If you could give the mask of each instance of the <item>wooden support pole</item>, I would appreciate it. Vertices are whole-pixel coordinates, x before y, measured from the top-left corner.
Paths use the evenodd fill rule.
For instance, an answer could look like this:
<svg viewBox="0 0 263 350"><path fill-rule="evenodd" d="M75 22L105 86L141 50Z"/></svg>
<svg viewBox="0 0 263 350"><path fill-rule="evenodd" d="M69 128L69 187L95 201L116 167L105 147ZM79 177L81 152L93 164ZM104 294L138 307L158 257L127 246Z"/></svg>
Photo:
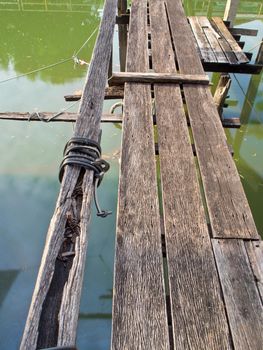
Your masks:
<svg viewBox="0 0 263 350"><path fill-rule="evenodd" d="M221 74L216 90L214 96L214 101L216 105L218 112L222 121L223 118L223 108L225 101L227 95L231 84L231 79L229 74Z"/></svg>
<svg viewBox="0 0 263 350"><path fill-rule="evenodd" d="M113 69L113 45L112 45L110 57L108 72L108 79L110 79L112 75Z"/></svg>
<svg viewBox="0 0 263 350"><path fill-rule="evenodd" d="M79 167L66 165L64 174L54 214L50 223L40 267L30 307L20 348L22 350L33 350L37 348L45 348L57 346L74 346L75 344L81 292L85 265L87 242L87 231L90 219L90 210L94 188L93 180L94 174L89 170L83 171ZM106 0L99 33L89 69L78 118L75 126L74 137L84 137L99 142L100 132L100 123L103 105L104 95L114 30L117 0ZM74 254L63 261L63 254L69 246L65 247L65 234L69 231L74 233L74 240L71 247Z"/></svg>
<svg viewBox="0 0 263 350"><path fill-rule="evenodd" d="M263 37L258 51L258 53L255 61L257 65L258 64L259 64L263 65Z"/></svg>
<svg viewBox="0 0 263 350"><path fill-rule="evenodd" d="M122 85L127 82L148 83L173 83L180 84L178 83L190 84L194 84L209 85L209 78L206 74L200 75L183 74L169 73L151 73L127 72L123 73L122 72L118 73L112 73L112 77L109 81L109 84Z"/></svg>
<svg viewBox="0 0 263 350"><path fill-rule="evenodd" d="M236 17L238 7L239 3L239 0L227 0L226 7L225 6L224 18L223 16L224 21L226 21L230 22L230 27L233 27L234 21Z"/></svg>
<svg viewBox="0 0 263 350"><path fill-rule="evenodd" d="M127 45L127 37L128 25L126 24L118 24L118 28L119 46L120 70L125 72L126 65ZM127 11L127 0L118 0L118 16L121 17L122 15L126 15Z"/></svg>

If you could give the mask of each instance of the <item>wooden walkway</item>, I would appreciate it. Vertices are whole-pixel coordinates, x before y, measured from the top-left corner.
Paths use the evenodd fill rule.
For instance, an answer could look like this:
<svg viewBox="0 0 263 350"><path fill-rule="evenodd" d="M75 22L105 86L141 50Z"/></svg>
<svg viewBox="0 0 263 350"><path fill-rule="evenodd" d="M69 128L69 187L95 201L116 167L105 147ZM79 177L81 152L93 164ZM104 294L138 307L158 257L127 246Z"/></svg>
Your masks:
<svg viewBox="0 0 263 350"><path fill-rule="evenodd" d="M125 81L124 88L105 88L116 15L117 0L106 0L100 29L82 98L79 114L68 114L58 117L59 121L76 120L74 140L94 142L100 139L100 121L114 120L107 116L101 116L104 97L113 95L124 96L124 115L117 118L123 128L117 223L112 323L112 339L111 350L235 350L263 350L263 245L258 233L236 168L228 148L222 124L207 81L194 36L180 0L133 0L130 17L126 69L125 73L117 74L118 81ZM94 170L81 168L77 163L66 166L56 207L51 221L20 349L28 350L58 346L75 347L78 315L88 239L87 230L89 224L94 183ZM20 113L19 115L2 114L1 118L23 120L29 117L39 121L39 116ZM78 143L68 154L83 157ZM47 121L53 114L43 112L40 117ZM212 28L204 26L208 38Z"/></svg>
<svg viewBox="0 0 263 350"><path fill-rule="evenodd" d="M124 88L124 112L117 229L113 312L112 350L129 349L238 349L263 349L262 266L262 246L235 165L228 150L224 132L208 86L182 84L183 93L178 84L154 84L153 91L151 84L127 82ZM134 0L132 4L129 29L129 37L126 68L128 72L176 73L198 75L205 74L195 45L195 41L180 1L147 0ZM157 128L153 126L152 111L153 100L156 113ZM157 140L159 148L159 158L156 159L154 144ZM191 143L193 139L196 150L196 158L193 154ZM158 177L160 172L161 187L158 192ZM187 125L187 114L190 120L190 131Z"/></svg>

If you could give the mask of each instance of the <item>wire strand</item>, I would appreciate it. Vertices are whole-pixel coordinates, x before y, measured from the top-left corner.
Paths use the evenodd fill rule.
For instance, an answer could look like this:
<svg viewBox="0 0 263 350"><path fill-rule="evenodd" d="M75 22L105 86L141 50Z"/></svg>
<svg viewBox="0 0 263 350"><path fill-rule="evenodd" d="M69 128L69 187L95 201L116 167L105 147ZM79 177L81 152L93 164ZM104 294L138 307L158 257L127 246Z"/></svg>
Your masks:
<svg viewBox="0 0 263 350"><path fill-rule="evenodd" d="M78 50L74 53L72 57L69 57L65 59L59 61L40 68L38 68L29 72L14 76L0 81L0 85L2 83L8 82L12 80L18 79L32 74L35 73L51 68L67 62L73 59L74 63L77 56L81 51L84 48L94 35L98 29L99 26L98 25L88 38Z"/></svg>

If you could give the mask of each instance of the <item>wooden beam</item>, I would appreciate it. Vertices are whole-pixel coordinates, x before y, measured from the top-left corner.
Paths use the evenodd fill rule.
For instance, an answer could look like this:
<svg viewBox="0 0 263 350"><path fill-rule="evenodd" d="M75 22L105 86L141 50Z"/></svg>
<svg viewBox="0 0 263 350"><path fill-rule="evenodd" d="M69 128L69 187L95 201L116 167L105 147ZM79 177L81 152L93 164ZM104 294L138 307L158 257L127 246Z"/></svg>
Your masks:
<svg viewBox="0 0 263 350"><path fill-rule="evenodd" d="M112 350L133 350L137 349L166 350L170 349L169 345L162 260L161 234L154 147L154 131L152 123L152 109L151 88L150 84L137 84L127 83L125 87L124 122L123 127L121 163L119 187L117 222L116 247L113 302L112 329ZM127 59L127 70L132 71L147 71L149 63L147 52L147 0L132 0Z"/></svg>
<svg viewBox="0 0 263 350"><path fill-rule="evenodd" d="M120 68L121 71L125 71L126 67L127 44L128 32L129 14L127 13L127 9L128 3L127 5L127 0L118 0L118 15L116 19L116 23L118 24L118 28L119 48Z"/></svg>
<svg viewBox="0 0 263 350"><path fill-rule="evenodd" d="M262 304L254 276L252 272L246 250L244 241L233 239L228 240L220 239L221 240L212 239L212 243L218 271L220 278L232 336L235 349L261 349L263 342L263 333L262 329L263 323L263 308Z"/></svg>
<svg viewBox="0 0 263 350"><path fill-rule="evenodd" d="M229 74L221 74L220 77L215 93L213 98L217 108L219 115L222 121L223 115L223 108L231 83L231 79Z"/></svg>
<svg viewBox="0 0 263 350"><path fill-rule="evenodd" d="M190 140L181 93L179 85L159 84L154 86L157 125L158 135L161 181L167 262L167 266L171 306L171 319L174 335L174 349L190 350L195 349L212 349L217 350L228 349L229 341L229 331L223 303L220 293L220 286L217 274L198 181L196 174L196 167ZM150 19L152 35L153 70L161 72L174 72L176 69L165 4L163 1L150 0ZM174 5L182 2L170 0ZM177 8L174 8L173 15L177 15ZM180 32L180 22L177 26L177 32Z"/></svg>
<svg viewBox="0 0 263 350"><path fill-rule="evenodd" d="M94 190L93 171L83 171L77 166L66 166L54 214L51 220L49 228L39 271L29 311L20 348L22 350L32 350L38 348L45 348L57 346L75 346L81 291L84 273L87 243L87 231L90 219L90 209ZM102 112L105 88L113 38L117 4L117 0L106 0L99 32L91 63L88 71L87 82L84 89L82 101L74 132L74 137L85 137L99 142L100 130L100 121ZM73 246L74 255L70 256L65 262L60 257L68 247L63 244L67 230L72 230L73 223L75 228L75 242Z"/></svg>
<svg viewBox="0 0 263 350"><path fill-rule="evenodd" d="M258 30L242 28L229 28L229 32L230 31L232 35L236 35L251 36L257 36L258 32Z"/></svg>
<svg viewBox="0 0 263 350"><path fill-rule="evenodd" d="M203 67L206 72L222 72L229 73L250 74L260 74L262 70L262 65L256 64L231 64L207 62L202 62Z"/></svg>
<svg viewBox="0 0 263 350"><path fill-rule="evenodd" d="M122 86L111 86L105 88L105 93L104 98L105 100L116 99L123 99L124 97L124 87ZM82 93L82 92L78 93L77 93L69 95L65 95L64 98L67 101L76 101L81 99Z"/></svg>
<svg viewBox="0 0 263 350"><path fill-rule="evenodd" d="M164 83L172 83L179 84L177 83L192 84L209 85L209 78L206 74L200 75L181 74L169 73L152 73L146 72L148 73L130 72L122 72L118 73L113 73L112 77L109 81L109 84L121 85L127 82L145 83L149 84Z"/></svg>
<svg viewBox="0 0 263 350"><path fill-rule="evenodd" d="M39 118L36 113L22 112L4 112L0 113L0 120L4 120L27 121L38 121L49 122L49 119L53 117L56 113L52 112L39 112ZM50 122L74 122L78 119L79 115L78 113L64 113L60 115L59 115L55 118L50 120ZM110 122L115 123L121 123L122 121L122 114L108 114L104 113L101 117L101 122L108 123Z"/></svg>
<svg viewBox="0 0 263 350"><path fill-rule="evenodd" d="M236 17L238 7L239 3L239 0L227 0L227 2L225 8L224 16L223 17L224 21L228 21L229 23L229 27L232 27L234 23L234 21Z"/></svg>
<svg viewBox="0 0 263 350"><path fill-rule="evenodd" d="M26 121L38 121L49 122L49 118L51 118L56 114L53 112L39 112L40 119L36 114L34 114L27 112L0 112L0 120ZM55 118L50 120L50 122L76 122L79 115L78 113L64 113L59 115ZM103 113L101 117L101 123L123 123L123 118L122 114L111 114ZM224 118L222 121L223 126L227 128L240 128L240 118ZM156 119L153 114L153 123L156 124ZM188 118L187 120L187 124L190 125Z"/></svg>

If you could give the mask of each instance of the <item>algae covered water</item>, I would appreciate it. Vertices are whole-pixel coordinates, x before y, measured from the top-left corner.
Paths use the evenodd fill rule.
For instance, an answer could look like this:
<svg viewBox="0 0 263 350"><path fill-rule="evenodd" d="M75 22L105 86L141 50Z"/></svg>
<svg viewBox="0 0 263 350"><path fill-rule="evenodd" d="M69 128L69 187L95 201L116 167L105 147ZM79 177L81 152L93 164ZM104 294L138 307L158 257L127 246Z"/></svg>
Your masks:
<svg viewBox="0 0 263 350"><path fill-rule="evenodd" d="M58 167L62 157L63 147L72 134L73 128L72 123L55 123L0 121L0 230L1 246L0 271L0 349L18 349L33 290L47 230L59 189L58 174ZM77 65L70 59L99 25L103 7L103 1L71 0L1 0L0 8L0 82L55 63L60 63L52 67L17 79L0 83L0 112L9 111L47 111L56 112L69 106L71 102L65 103L63 96L82 89L86 74L86 66ZM89 234L89 244L79 321L77 349L105 350L109 348L110 339L114 245L121 129L115 125L102 125L103 132L102 141L103 156L111 165L111 169L106 175L99 192L102 207L113 211L113 215L104 220L97 218L94 209ZM242 127L238 130L226 130L228 141L232 144L235 152L234 158L251 207L259 231L263 233L263 219L260 211L263 204L263 126L263 89L261 76L234 75L228 101L229 107L223 111L226 117L241 117ZM259 30L257 37L246 37L245 50L257 51L255 47L263 36L262 1L241 1L236 24L243 27ZM183 2L189 15L210 15L223 16L225 1L188 1ZM96 37L95 34L79 54L79 58L89 62ZM119 70L117 34L115 35L114 48L114 70ZM105 103L104 110L108 111L113 101ZM79 104L75 104L69 111L76 111ZM214 74L212 80L217 82L218 76Z"/></svg>

